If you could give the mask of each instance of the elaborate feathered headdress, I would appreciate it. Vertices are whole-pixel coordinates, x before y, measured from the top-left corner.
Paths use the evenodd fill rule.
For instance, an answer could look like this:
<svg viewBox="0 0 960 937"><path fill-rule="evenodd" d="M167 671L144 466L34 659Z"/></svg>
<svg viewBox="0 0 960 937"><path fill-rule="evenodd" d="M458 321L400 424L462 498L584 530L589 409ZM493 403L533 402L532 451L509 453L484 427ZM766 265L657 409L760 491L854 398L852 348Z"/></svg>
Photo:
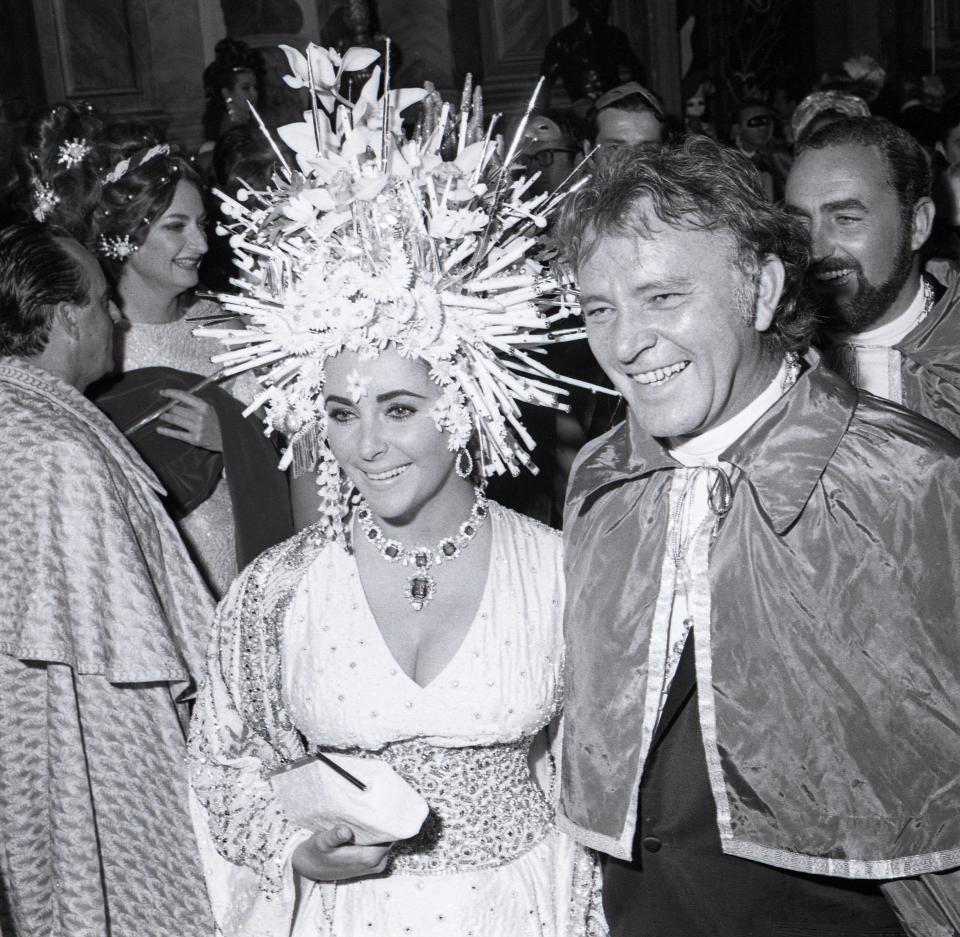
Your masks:
<svg viewBox="0 0 960 937"><path fill-rule="evenodd" d="M451 449L461 448L476 432L484 474L519 471L534 443L520 421L519 403L564 408L562 383L581 384L556 374L540 360L543 346L584 336L582 327L549 333L549 323L573 312L576 302L562 273L550 261L537 237L566 193L527 195L534 180L515 177L513 163L536 93L504 158L500 158L492 127L481 129L481 94L466 87L458 116L428 99L414 135L404 135L400 113L428 95L421 89L380 90L380 67L375 67L354 104L339 92L345 73L370 68L380 53L353 47L342 56L311 44L306 55L284 46L291 68L286 84L309 89L313 104L302 122L278 128L279 137L296 153L297 167L290 167L275 144L279 167L269 190L241 189L234 200L219 190L241 276L233 281L241 292L219 297L228 311L243 317L247 328L204 327L196 333L219 338L230 350L214 358L230 374L257 368L263 391L247 411L265 406L267 427L291 439L280 467L317 465L330 484L329 514L335 514L337 475L327 446L322 395L325 360L346 349L371 358L390 344L403 356L423 359L443 393L433 412L438 428L449 432ZM448 128L456 139L456 158L445 162L439 153Z"/></svg>

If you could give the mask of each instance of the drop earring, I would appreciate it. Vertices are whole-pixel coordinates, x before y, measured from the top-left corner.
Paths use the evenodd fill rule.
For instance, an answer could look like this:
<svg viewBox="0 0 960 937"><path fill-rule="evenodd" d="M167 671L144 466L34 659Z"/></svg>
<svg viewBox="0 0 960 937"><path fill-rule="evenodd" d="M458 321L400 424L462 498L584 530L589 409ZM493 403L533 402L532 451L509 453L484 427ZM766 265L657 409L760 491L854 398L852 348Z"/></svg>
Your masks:
<svg viewBox="0 0 960 937"><path fill-rule="evenodd" d="M455 463L455 470L457 475L461 478L469 478L473 471L474 467L474 461L472 456L467 448L463 447L458 452Z"/></svg>

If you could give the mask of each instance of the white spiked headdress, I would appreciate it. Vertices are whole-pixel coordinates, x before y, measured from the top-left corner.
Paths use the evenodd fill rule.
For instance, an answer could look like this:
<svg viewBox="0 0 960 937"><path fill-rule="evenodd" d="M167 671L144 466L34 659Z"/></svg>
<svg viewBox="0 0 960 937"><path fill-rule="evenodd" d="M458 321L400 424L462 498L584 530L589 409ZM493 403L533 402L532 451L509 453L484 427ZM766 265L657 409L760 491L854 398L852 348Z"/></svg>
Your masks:
<svg viewBox="0 0 960 937"><path fill-rule="evenodd" d="M240 293L219 297L227 310L244 318L247 328L205 327L196 333L218 337L229 350L214 358L231 374L255 367L264 390L248 411L265 406L267 427L292 439L280 467L327 459L322 393L325 360L345 349L373 358L389 344L402 355L424 359L443 394L433 412L439 429L450 432L450 448L459 448L476 432L484 472L488 475L528 465L533 441L520 422L518 403L563 407L564 383L580 384L556 374L542 362L540 350L549 343L583 337L580 327L550 334L549 323L574 311L577 303L559 269L545 262L537 235L566 193L528 195L534 179L515 178L511 167L533 100L504 159L499 158L491 127L483 133L479 88L471 95L469 79L459 117L456 158L445 162L439 154L450 115L449 106L429 108L410 139L403 134L399 113L428 94L420 89L389 90L379 97L380 70L377 66L354 104L339 94L343 74L368 67L380 56L374 50L354 48L342 55L311 45L306 56L284 46L293 74L285 79L292 87L309 87L314 104L302 122L279 128L278 134L296 153L297 168L289 166L274 144L280 165L267 191L239 190L236 200L219 191L241 275L234 282ZM333 125L319 104L336 105Z"/></svg>

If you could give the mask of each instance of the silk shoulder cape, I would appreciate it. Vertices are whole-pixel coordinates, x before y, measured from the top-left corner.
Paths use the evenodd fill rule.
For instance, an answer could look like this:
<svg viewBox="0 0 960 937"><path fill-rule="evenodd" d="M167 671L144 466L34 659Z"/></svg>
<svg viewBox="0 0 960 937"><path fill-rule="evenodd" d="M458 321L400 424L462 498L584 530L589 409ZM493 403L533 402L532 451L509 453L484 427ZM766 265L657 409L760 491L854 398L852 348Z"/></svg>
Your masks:
<svg viewBox="0 0 960 937"><path fill-rule="evenodd" d="M709 581L696 584L696 644L701 727L723 851L795 871L859 878L892 879L960 865L960 474L960 441L921 417L853 388L824 367L813 368L720 458L735 467L733 502L709 554ZM652 732L647 690L660 686L664 658L654 652L657 599L669 519L669 486L676 462L631 420L615 428L582 453L570 483L565 531L567 694L562 768L561 826L582 842L618 857L629 858L636 824L637 793Z"/></svg>

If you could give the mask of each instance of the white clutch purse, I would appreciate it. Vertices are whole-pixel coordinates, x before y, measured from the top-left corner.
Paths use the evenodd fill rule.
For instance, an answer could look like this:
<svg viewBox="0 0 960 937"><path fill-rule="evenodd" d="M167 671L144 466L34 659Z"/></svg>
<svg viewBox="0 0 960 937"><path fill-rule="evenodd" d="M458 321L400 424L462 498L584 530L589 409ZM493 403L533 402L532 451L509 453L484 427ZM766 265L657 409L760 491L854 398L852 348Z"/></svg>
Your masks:
<svg viewBox="0 0 960 937"><path fill-rule="evenodd" d="M322 756L323 760L312 754L271 774L270 781L290 820L299 826L316 831L329 829L338 824L345 824L354 830L356 845L370 845L407 839L417 835L429 811L428 804L410 785L387 764L379 759L340 754ZM354 779L349 781L344 772Z"/></svg>

